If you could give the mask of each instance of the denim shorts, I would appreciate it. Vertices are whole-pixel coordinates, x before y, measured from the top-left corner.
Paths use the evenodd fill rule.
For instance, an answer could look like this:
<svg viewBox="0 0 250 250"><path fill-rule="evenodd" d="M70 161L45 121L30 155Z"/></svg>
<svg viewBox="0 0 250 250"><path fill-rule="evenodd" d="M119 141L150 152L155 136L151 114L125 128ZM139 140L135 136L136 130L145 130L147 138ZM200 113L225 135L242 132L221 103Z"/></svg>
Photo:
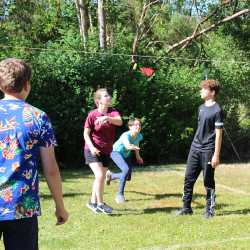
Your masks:
<svg viewBox="0 0 250 250"><path fill-rule="evenodd" d="M84 149L85 163L88 164L92 163L101 162L103 166L103 167L107 167L109 165L110 161L110 156L106 154L100 153L100 155L93 155L89 149Z"/></svg>

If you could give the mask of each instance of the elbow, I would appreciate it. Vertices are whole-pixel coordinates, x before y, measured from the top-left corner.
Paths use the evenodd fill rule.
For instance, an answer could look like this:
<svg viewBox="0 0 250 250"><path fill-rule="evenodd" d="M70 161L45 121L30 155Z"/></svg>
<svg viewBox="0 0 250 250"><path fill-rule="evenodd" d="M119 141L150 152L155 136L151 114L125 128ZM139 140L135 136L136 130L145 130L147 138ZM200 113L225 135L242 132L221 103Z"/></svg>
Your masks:
<svg viewBox="0 0 250 250"><path fill-rule="evenodd" d="M123 124L123 122L121 118L118 122L117 120L117 126L122 126Z"/></svg>
<svg viewBox="0 0 250 250"><path fill-rule="evenodd" d="M86 141L89 137L89 133L86 131L84 131L83 136L84 140Z"/></svg>

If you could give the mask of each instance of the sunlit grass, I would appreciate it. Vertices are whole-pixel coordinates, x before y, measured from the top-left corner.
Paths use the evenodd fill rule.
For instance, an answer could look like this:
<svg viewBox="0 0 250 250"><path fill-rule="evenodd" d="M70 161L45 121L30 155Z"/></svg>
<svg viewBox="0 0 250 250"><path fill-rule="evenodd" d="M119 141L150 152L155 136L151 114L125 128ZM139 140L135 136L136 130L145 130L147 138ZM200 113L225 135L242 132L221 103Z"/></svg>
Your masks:
<svg viewBox="0 0 250 250"><path fill-rule="evenodd" d="M196 184L193 204L194 216L176 217L174 212L182 205L181 201L183 184L184 165L172 165L170 166L153 166L141 169L137 168L132 177L131 181L127 182L126 193L127 202L122 205L115 204L114 197L119 183L113 181L110 186L105 186L105 201L115 209L113 215L95 215L84 206L89 199L93 177L90 171L78 170L66 171L62 172L66 206L70 213L70 219L68 223L62 226L55 226L54 210L52 201L47 188L43 180L41 182L41 199L43 215L39 218L40 228L39 234L40 250L81 249L189 249L249 249L250 243L250 195L250 165L223 165L216 170L217 192L217 216L210 220L204 219L203 214L205 202L203 183L201 177Z"/></svg>

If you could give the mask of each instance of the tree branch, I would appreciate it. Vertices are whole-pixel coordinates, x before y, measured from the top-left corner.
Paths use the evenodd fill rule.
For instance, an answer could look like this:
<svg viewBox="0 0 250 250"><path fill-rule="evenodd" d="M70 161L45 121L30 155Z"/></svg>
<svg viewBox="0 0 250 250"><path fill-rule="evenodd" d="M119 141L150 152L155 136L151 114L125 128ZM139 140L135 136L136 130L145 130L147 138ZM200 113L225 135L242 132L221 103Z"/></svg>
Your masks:
<svg viewBox="0 0 250 250"><path fill-rule="evenodd" d="M218 5L217 8L210 14L204 18L202 19L200 23L198 23L191 36L192 38L196 37L195 36L198 31L198 30L201 26L201 25L207 21L216 14L219 10L219 9L225 5L227 5L227 3L222 3L219 7ZM188 46L193 39L188 40L181 48L182 49L183 49Z"/></svg>
<svg viewBox="0 0 250 250"><path fill-rule="evenodd" d="M135 56L137 48L138 48L139 42L142 38L144 35L143 30L142 32L142 27L145 21L145 18L148 10L150 6L155 4L159 2L160 2L160 0L156 0L148 3L144 3L141 14L137 28L133 43L132 48L132 63L135 63ZM149 32L149 30L146 31Z"/></svg>
<svg viewBox="0 0 250 250"><path fill-rule="evenodd" d="M212 25L207 28L204 29L199 32L194 34L194 33L190 36L182 40L181 41L174 44L168 48L167 53L168 53L177 48L183 45L188 42L190 43L191 42L196 38L197 38L205 33L206 33L223 24L226 22L230 21L238 17L248 13L250 12L250 8L248 8L240 11L219 21Z"/></svg>

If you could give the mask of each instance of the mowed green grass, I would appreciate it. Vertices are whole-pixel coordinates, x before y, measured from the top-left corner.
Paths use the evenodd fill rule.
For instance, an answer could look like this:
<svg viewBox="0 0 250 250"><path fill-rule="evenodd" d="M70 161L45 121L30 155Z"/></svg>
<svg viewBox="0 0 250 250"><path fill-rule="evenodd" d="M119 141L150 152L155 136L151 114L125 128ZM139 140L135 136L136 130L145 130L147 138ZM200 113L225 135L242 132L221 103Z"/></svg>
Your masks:
<svg viewBox="0 0 250 250"><path fill-rule="evenodd" d="M208 221L203 215L205 200L202 178L198 180L195 186L193 203L194 215L177 217L174 212L183 205L181 201L183 186L183 177L185 169L185 165L171 165L136 168L132 177L132 181L127 182L126 191L127 203L120 205L115 203L114 198L119 182L112 182L110 186L105 186L105 201L115 209L111 216L102 214L95 215L85 207L90 195L93 178L92 172L85 170L62 171L65 202L70 215L68 223L62 226L55 226L54 205L45 182L41 180L41 199L43 215L39 219L40 228L39 235L40 250L111 249L138 249L142 250L183 249L250 249L250 164L240 164L238 165L221 165L216 171L217 195L216 204L217 202L216 216Z"/></svg>

